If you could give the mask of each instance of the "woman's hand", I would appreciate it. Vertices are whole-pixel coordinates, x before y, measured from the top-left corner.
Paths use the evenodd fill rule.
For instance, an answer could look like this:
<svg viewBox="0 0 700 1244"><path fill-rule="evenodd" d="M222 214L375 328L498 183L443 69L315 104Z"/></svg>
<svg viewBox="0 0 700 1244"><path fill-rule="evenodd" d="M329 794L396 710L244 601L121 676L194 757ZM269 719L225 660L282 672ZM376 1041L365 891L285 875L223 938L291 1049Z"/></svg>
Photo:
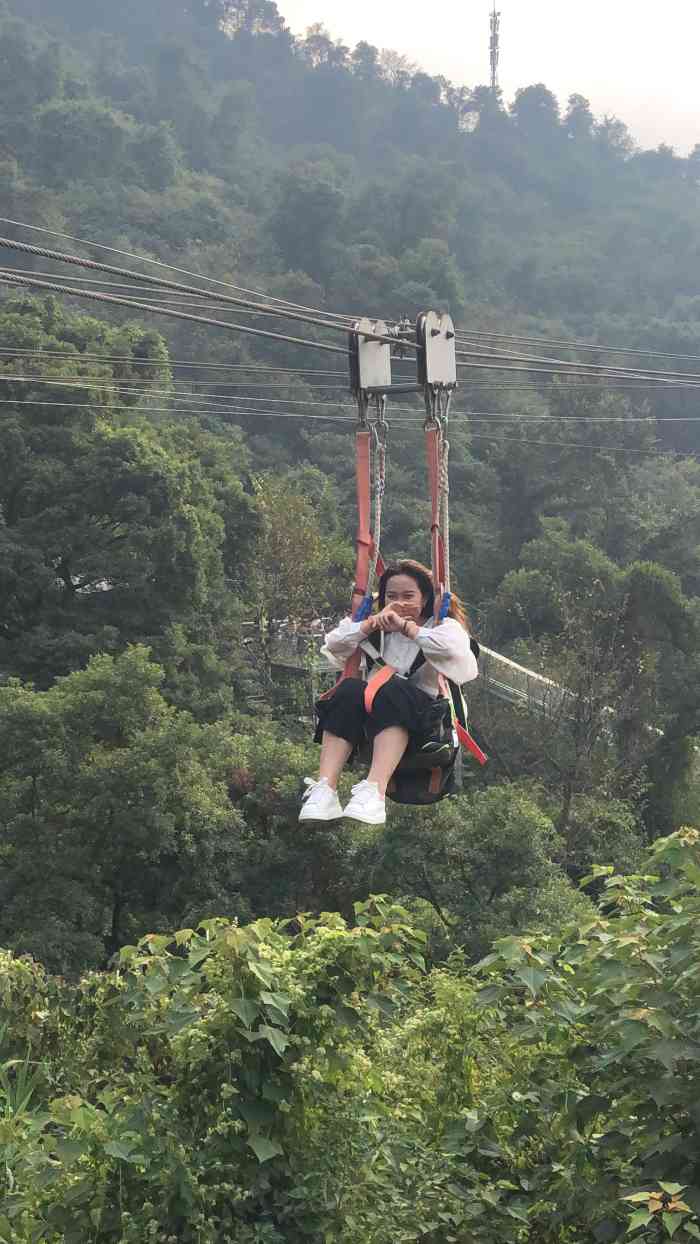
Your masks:
<svg viewBox="0 0 700 1244"><path fill-rule="evenodd" d="M390 606L386 606L383 610L376 614L371 615L362 625L367 635L371 634L373 631L378 630L385 632L394 632L401 631L405 620Z"/></svg>

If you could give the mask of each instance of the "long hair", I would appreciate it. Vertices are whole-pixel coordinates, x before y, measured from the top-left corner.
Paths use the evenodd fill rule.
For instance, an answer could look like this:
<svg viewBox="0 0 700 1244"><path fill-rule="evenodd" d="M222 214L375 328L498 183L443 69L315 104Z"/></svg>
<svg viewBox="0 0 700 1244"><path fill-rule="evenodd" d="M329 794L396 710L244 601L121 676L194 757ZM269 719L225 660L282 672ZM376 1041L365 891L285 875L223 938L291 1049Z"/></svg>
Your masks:
<svg viewBox="0 0 700 1244"><path fill-rule="evenodd" d="M422 594L427 597L423 615L426 618L433 616L435 605L435 593L431 571L423 564L412 559L400 559L389 564L379 580L377 602L377 608L380 612L385 607L387 584L390 578L403 574L413 579L417 584ZM452 591L448 616L457 620L471 635L471 627L463 605L458 596Z"/></svg>

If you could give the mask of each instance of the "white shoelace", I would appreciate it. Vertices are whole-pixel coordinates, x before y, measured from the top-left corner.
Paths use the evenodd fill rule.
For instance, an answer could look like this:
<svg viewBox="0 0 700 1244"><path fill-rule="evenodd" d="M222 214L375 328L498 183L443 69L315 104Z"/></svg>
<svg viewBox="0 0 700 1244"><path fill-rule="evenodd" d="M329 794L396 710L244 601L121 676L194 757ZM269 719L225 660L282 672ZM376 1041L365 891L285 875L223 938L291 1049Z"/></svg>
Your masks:
<svg viewBox="0 0 700 1244"><path fill-rule="evenodd" d="M308 777L304 779L304 785L306 785L308 789L302 794L302 802L305 802L320 787L327 784L327 779L323 779L315 780Z"/></svg>
<svg viewBox="0 0 700 1244"><path fill-rule="evenodd" d="M371 783L367 780L364 780L350 788L353 796L357 794L368 793L374 793L378 795L378 788L375 783Z"/></svg>

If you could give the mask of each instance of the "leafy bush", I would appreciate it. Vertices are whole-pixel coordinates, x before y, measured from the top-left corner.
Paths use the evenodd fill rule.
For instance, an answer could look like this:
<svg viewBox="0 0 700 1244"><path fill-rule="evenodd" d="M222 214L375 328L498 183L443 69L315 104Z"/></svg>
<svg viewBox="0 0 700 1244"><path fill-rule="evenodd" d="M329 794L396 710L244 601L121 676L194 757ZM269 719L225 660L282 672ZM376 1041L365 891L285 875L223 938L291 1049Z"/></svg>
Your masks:
<svg viewBox="0 0 700 1244"><path fill-rule="evenodd" d="M261 920L243 927L219 919L172 935L150 935L122 952L115 972L85 977L75 988L45 975L27 961L0 957L0 994L7 1019L0 1049L1 1238L5 1244L153 1241L345 1244L601 1244L605 1241L700 1239L700 1194L697 1095L700 832L688 829L656 844L647 857L652 873L624 878L596 868L606 887L600 912L558 939L532 935L500 939L474 975L458 957L427 974L422 952L425 935L410 930L406 912L379 898L357 906L352 928L335 914L283 923Z"/></svg>

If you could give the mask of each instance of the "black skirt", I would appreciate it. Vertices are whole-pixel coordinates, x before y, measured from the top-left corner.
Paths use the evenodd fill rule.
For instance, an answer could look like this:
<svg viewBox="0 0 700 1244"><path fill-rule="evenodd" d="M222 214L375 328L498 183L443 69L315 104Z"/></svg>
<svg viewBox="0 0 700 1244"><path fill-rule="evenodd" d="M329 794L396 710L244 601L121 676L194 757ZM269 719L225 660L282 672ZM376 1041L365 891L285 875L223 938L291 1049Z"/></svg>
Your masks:
<svg viewBox="0 0 700 1244"><path fill-rule="evenodd" d="M347 678L338 683L329 697L317 701L315 741L321 743L324 730L343 739L356 747L390 727L401 727L414 737L430 735L437 729L445 713L445 700L436 700L404 678L395 675L376 692L370 714L365 711L364 697L367 684L360 678Z"/></svg>

